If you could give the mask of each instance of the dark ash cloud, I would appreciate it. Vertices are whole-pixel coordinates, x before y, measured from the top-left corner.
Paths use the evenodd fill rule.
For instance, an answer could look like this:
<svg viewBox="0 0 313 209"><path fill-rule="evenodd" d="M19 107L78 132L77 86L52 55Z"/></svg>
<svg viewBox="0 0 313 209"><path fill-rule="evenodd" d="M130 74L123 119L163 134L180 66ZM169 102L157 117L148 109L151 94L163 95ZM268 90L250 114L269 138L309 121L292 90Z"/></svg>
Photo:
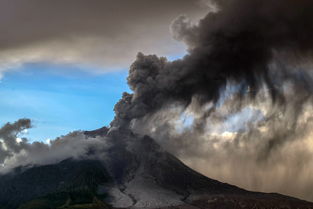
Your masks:
<svg viewBox="0 0 313 209"><path fill-rule="evenodd" d="M313 197L309 191L313 179L306 177L312 170L310 163L313 159L312 154L312 142L310 142L312 125L312 91L313 75L312 68L313 2L308 0L279 0L274 2L257 0L233 0L229 1L221 1L218 9L210 13L198 23L194 24L184 15L172 23L172 31L175 38L185 42L188 47L188 53L184 58L174 61L169 61L163 57L139 53L129 72L128 83L134 94L125 94L115 107L116 117L111 125L117 127L130 127L136 132L153 136L165 147L195 168L210 176L255 190L282 192L311 200ZM236 114L245 119L246 115L242 114L246 108L251 108L258 112L262 111L262 119L254 116L243 124L233 119ZM186 128L181 118L188 115L193 119ZM243 172L247 175L242 179ZM295 181L297 175L301 177Z"/></svg>
<svg viewBox="0 0 313 209"><path fill-rule="evenodd" d="M223 5L219 12L209 14L196 25L192 25L184 18L178 18L174 24L174 29L179 27L177 38L185 40L189 48L189 52L183 59L170 62L164 58L153 55L146 56L139 52L136 60L131 66L128 79L129 87L135 91L124 115L130 118L138 118L155 111L172 102L179 102L183 105L189 105L194 97L202 104L212 101L216 102L220 96L220 91L224 89L229 80L240 84L243 93L248 92L253 97L263 85L266 85L274 101L279 99L279 93L275 85L276 81L272 79L270 65L276 61L276 57L280 54L284 54L284 58L290 62L300 57L311 57L312 50L313 20L312 16L313 4L310 0L295 1L291 0L271 2L255 0L251 1L243 0L235 0Z"/></svg>

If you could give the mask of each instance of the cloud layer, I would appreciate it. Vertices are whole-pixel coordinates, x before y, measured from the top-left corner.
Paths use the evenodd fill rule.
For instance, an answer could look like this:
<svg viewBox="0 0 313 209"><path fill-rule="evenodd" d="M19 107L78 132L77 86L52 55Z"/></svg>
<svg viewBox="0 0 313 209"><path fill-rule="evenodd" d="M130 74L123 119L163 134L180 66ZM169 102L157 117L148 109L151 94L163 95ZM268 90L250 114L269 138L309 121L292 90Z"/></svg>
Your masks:
<svg viewBox="0 0 313 209"><path fill-rule="evenodd" d="M175 0L167 1L139 0L127 1L119 0L115 1L107 0L69 0L65 1L59 0L54 1L48 0L29 0L25 1L13 0L0 0L0 30L1 34L0 41L0 72L17 67L23 63L36 62L68 63L73 64L95 66L100 72L124 68L128 66L138 51L143 51L147 53L157 52L166 55L173 55L182 51L183 47L172 39L168 31L170 22L181 14L186 14L196 18L208 8L199 0Z"/></svg>

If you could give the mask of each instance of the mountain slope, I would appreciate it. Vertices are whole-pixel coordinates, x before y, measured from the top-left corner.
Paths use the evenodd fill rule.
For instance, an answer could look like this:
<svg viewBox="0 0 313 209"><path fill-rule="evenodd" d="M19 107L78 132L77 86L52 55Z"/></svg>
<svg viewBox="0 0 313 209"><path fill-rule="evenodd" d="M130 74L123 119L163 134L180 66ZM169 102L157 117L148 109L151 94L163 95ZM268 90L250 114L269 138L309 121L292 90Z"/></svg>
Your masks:
<svg viewBox="0 0 313 209"><path fill-rule="evenodd" d="M83 160L79 161L68 159L70 160L65 160L57 164L53 165L38 166L30 168L21 167L8 174L0 176L0 208L14 208L24 202L37 198L51 194L58 193L60 197L56 197L60 199L63 193L65 196L81 192L87 193L92 192L98 188L98 186L111 181L109 174L107 173L105 169L99 161L89 160Z"/></svg>
<svg viewBox="0 0 313 209"><path fill-rule="evenodd" d="M142 137L134 134L130 130L112 129L102 129L84 133L91 141L93 137L101 137L112 145L100 157L89 150L82 159L68 159L52 165L25 167L16 168L12 173L0 175L0 209L41 209L82 208L86 209L97 208L109 208L109 204L115 208L185 208L196 209L217 208L221 209L228 208L266 208L270 209L283 208L313 208L313 204L293 198L277 194L267 194L247 191L234 186L210 179L189 168L176 158L162 149L154 140L147 136Z"/></svg>

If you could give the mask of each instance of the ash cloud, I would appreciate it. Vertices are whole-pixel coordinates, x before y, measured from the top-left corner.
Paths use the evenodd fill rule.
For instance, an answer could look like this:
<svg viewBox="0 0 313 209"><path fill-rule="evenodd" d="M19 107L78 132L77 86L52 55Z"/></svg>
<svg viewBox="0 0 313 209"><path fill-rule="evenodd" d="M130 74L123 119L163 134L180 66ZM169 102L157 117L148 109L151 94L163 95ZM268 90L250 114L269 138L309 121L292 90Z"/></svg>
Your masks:
<svg viewBox="0 0 313 209"><path fill-rule="evenodd" d="M311 200L313 197L309 190L312 186L312 179L306 175L312 172L312 142L310 142L312 125L312 68L313 2L308 0L295 1L289 0L270 1L252 0L217 1L220 6L195 25L184 15L172 23L172 32L175 38L185 42L188 47L188 54L183 58L172 62L163 57L139 53L129 72L128 83L134 94L125 93L120 101L115 107L116 117L110 126L117 127L130 127L136 132L154 137L167 149L178 156L193 167L209 176L253 190L275 191ZM253 109L251 118L242 123L248 116L242 113L248 108ZM187 125L181 119L187 115L192 118ZM238 120L233 119L237 114Z"/></svg>
<svg viewBox="0 0 313 209"><path fill-rule="evenodd" d="M133 123L133 130L138 133L147 134L156 139L162 146L185 162L189 166L211 178L237 185L250 190L269 192L277 192L309 200L313 199L311 191L313 179L311 175L313 168L312 163L313 157L312 134L313 122L312 88L308 90L307 85L285 81L282 93L287 103L283 105L279 104L273 104L270 93L264 86L252 100L248 94L244 96L238 94L238 89L232 84L228 84L225 91L221 96L216 105L213 104L203 107L194 99L187 109L178 105L169 106L160 110ZM203 115L207 108L211 109L210 113Z"/></svg>
<svg viewBox="0 0 313 209"><path fill-rule="evenodd" d="M192 25L183 16L173 23L174 30L178 28L176 38L186 41L190 52L182 59L171 62L153 55L146 56L139 52L136 61L131 66L128 79L128 83L134 94L126 109L127 114L123 113L123 107L116 111L129 118L138 118L154 112L171 102L178 102L185 106L189 105L195 96L201 105L212 101L216 102L220 96L220 91L224 89L228 81L232 81L241 85L242 93L248 92L253 97L263 85L266 85L271 94L273 102L280 99L275 79L271 78L274 70L269 66L276 61L278 56L284 56L286 63L297 62L297 57L311 58L312 49L313 21L312 15L313 3L308 0L295 1L287 0L273 2L255 0L251 1L243 0L236 0L224 3L219 12L210 13L196 25ZM277 69L280 73L284 70ZM130 94L125 99L129 100Z"/></svg>

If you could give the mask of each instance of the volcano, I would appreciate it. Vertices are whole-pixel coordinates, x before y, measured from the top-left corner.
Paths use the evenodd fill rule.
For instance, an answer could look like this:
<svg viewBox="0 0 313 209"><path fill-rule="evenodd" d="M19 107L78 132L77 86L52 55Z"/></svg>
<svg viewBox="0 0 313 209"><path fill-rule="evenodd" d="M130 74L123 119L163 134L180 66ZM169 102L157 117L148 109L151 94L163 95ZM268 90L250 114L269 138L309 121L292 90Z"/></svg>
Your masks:
<svg viewBox="0 0 313 209"><path fill-rule="evenodd" d="M88 149L84 157L76 159L66 159L55 164L45 165L33 165L18 167L9 173L3 174L0 179L0 209L58 209L65 208L69 209L116 208L155 208L190 209L263 208L267 209L286 208L313 208L313 204L302 200L277 194L269 194L249 191L205 177L185 165L178 159L164 150L149 136L140 136L127 129L109 128L105 127L97 130L84 132L88 141L98 136L108 141L110 145L103 155L96 158L94 150Z"/></svg>

